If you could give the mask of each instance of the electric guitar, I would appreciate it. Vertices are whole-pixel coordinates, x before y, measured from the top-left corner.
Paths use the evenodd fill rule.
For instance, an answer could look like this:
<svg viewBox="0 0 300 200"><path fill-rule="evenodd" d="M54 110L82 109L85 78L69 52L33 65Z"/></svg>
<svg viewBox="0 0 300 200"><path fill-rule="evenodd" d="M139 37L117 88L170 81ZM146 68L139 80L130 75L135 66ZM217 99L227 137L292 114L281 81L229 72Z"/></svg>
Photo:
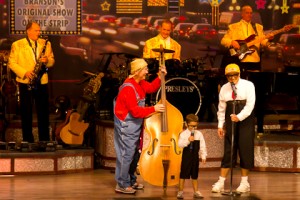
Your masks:
<svg viewBox="0 0 300 200"><path fill-rule="evenodd" d="M256 49L250 48L254 45L261 42L266 39L268 39L282 32L286 32L292 29L293 28L297 27L296 25L292 24L288 25L287 25L282 28L278 30L273 31L270 33L262 37L256 37L256 35L255 34L251 35L247 38L244 40L236 40L239 44L240 45L240 49L236 50L233 48L231 48L229 49L231 57L232 56L237 56L239 59L240 60L244 59L248 54L251 54L256 51L254 50Z"/></svg>
<svg viewBox="0 0 300 200"><path fill-rule="evenodd" d="M67 118L70 118L65 122L69 122L64 126L62 127L60 131L56 129L56 135L58 131L60 134L59 138L66 144L75 145L80 145L83 143L84 135L85 132L89 126L89 123L84 121L83 119L85 115L87 110L92 102L96 99L96 94L99 90L102 84L101 79L104 75L102 72L97 75L93 74L95 76L91 78L88 84L84 89L84 90L82 98L79 103L76 110L70 111L68 113Z"/></svg>

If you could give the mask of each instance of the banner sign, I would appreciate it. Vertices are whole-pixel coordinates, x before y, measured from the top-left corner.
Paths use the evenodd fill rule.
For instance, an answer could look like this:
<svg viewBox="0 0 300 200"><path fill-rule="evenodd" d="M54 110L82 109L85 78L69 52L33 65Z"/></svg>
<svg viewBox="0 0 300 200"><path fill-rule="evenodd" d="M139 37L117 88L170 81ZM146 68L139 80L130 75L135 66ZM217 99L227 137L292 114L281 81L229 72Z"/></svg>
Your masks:
<svg viewBox="0 0 300 200"><path fill-rule="evenodd" d="M10 0L10 34L26 34L26 25L31 21L37 22L41 28L42 34L53 35L59 34L72 35L77 35L81 34L81 0Z"/></svg>

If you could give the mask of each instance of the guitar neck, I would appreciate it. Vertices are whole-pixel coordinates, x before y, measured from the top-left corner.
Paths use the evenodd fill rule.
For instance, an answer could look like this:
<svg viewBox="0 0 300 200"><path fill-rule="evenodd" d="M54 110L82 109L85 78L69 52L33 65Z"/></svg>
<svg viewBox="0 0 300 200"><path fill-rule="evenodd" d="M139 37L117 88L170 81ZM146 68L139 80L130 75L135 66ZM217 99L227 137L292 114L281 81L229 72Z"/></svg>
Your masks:
<svg viewBox="0 0 300 200"><path fill-rule="evenodd" d="M268 39L282 32L283 32L287 31L285 27L282 28L274 31L273 31L270 33L262 37L259 37L247 43L247 46L250 47L256 44L257 43L259 43L266 39Z"/></svg>
<svg viewBox="0 0 300 200"><path fill-rule="evenodd" d="M78 104L76 111L77 109L77 111L80 115L80 117L78 121L81 122L83 119L90 104L87 102L80 100L79 105Z"/></svg>

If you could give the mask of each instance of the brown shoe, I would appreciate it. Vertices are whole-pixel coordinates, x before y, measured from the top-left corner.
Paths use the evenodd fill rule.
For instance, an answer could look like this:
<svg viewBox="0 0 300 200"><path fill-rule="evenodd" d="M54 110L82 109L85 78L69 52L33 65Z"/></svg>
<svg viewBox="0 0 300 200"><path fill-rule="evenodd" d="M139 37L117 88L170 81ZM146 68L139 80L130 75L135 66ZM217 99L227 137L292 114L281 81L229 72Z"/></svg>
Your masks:
<svg viewBox="0 0 300 200"><path fill-rule="evenodd" d="M132 188L136 190L140 190L144 188L144 185L142 184L140 184L136 182L133 186L132 184Z"/></svg>
<svg viewBox="0 0 300 200"><path fill-rule="evenodd" d="M126 194L135 194L136 190L135 191L132 187L122 188L118 186L115 188L115 192Z"/></svg>

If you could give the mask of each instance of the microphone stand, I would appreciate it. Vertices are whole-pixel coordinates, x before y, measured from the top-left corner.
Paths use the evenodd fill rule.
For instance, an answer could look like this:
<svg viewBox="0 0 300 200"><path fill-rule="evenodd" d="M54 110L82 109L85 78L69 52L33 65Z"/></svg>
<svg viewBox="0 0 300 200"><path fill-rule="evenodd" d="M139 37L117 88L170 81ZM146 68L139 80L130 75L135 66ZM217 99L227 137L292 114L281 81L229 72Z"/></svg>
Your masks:
<svg viewBox="0 0 300 200"><path fill-rule="evenodd" d="M231 161L230 170L230 191L228 192L223 192L222 195L233 196L238 196L242 194L238 192L234 192L232 191L233 175L233 149L234 141L234 137L235 129L234 131L235 126L235 122L232 121L231 132L231 150L230 163ZM236 97L236 92L235 94L235 98L233 100L232 114L235 114L236 100L235 101ZM233 87L235 87L234 85Z"/></svg>

